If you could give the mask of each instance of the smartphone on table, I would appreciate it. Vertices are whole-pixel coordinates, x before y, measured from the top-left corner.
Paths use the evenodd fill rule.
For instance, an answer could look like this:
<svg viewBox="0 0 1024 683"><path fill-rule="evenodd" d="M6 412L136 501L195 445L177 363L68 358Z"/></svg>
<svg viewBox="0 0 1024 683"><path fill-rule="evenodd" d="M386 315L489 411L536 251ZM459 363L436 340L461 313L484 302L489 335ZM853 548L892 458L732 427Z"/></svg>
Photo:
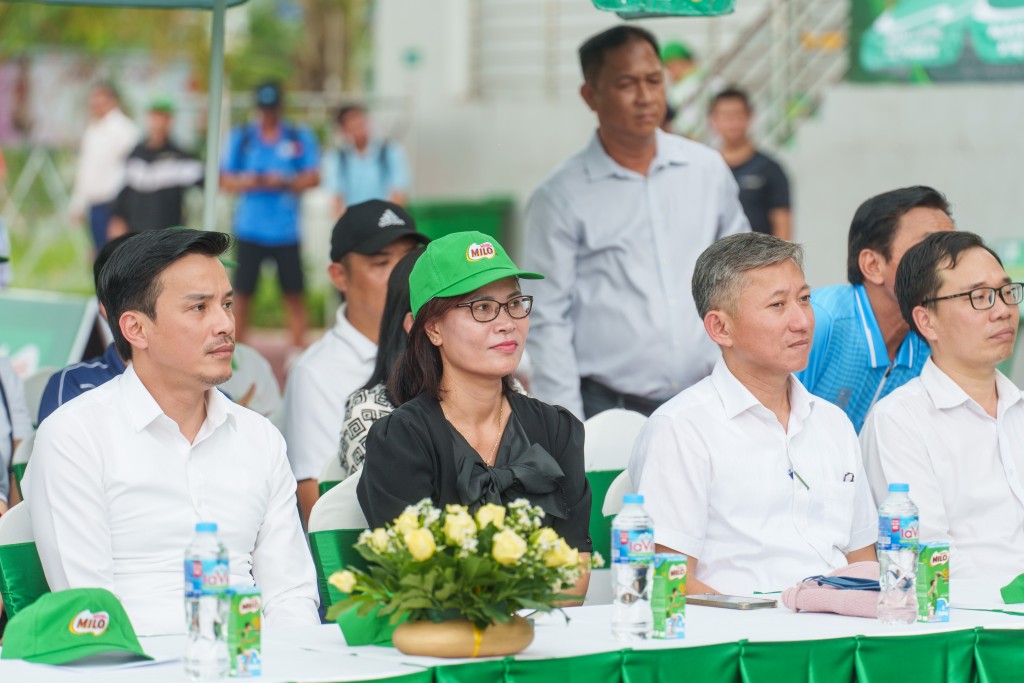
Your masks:
<svg viewBox="0 0 1024 683"><path fill-rule="evenodd" d="M715 594L695 594L686 596L686 602L691 605L695 605L740 610L750 610L777 607L777 601L773 599Z"/></svg>

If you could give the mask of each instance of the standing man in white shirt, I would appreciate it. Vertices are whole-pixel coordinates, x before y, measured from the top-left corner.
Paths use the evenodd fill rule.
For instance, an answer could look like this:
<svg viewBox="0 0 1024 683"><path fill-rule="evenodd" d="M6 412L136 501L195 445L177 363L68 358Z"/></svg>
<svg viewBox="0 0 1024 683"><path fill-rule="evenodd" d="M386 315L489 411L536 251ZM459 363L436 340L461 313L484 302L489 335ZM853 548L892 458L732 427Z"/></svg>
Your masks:
<svg viewBox="0 0 1024 683"><path fill-rule="evenodd" d="M113 208L113 203L123 185L126 159L139 140L139 131L135 123L121 111L116 90L109 82L101 82L94 85L89 97L90 121L82 138L70 205L71 217L77 222L88 219L96 251L107 241L107 231Z"/></svg>
<svg viewBox="0 0 1024 683"><path fill-rule="evenodd" d="M996 254L975 234L964 232L934 233L905 254L896 274L895 291L906 323L926 340L932 352L920 375L881 400L870 413L861 434L866 469L876 498L884 495L888 482L906 482L920 511L920 539L951 542L951 571L956 578L984 578L1001 585L1024 571L1024 398L1020 390L996 368L1013 353L1024 286L1011 282Z"/></svg>
<svg viewBox="0 0 1024 683"><path fill-rule="evenodd" d="M30 415L27 407L23 383L16 373L9 359L5 356L0 356L0 515L6 512L11 502L11 492L15 490L15 482L13 473L10 469L13 455L19 444L30 435L33 427Z"/></svg>
<svg viewBox="0 0 1024 683"><path fill-rule="evenodd" d="M581 418L618 406L649 414L674 394L707 376L718 353L701 328L686 292L697 256L717 238L751 229L739 202L737 183L717 150L659 130L666 110L665 77L655 36L636 26L619 25L587 40L578 50L584 79L580 95L598 118L598 128L588 145L547 176L530 199L525 212L524 268L548 274L548 279L531 284L531 293L545 304L534 311L528 346L534 369L531 389L539 399L563 406Z"/></svg>
<svg viewBox="0 0 1024 683"><path fill-rule="evenodd" d="M102 270L99 296L106 309L119 355L132 361L123 374L55 410L39 429L24 487L40 558L50 588L102 587L118 595L140 636L184 632L182 557L198 521L217 522L219 538L228 550L232 583L262 588L264 616L272 627L318 624L316 575L295 508L295 481L289 471L284 440L267 419L230 401L215 388L230 377L234 338L231 286L219 257L228 248L229 238L220 232L168 231L144 232L121 244Z"/></svg>
<svg viewBox="0 0 1024 683"><path fill-rule="evenodd" d="M417 245L427 243L429 239L417 231L412 217L400 205L380 200L370 200L348 208L332 229L328 275L344 300L337 312L335 326L300 356L288 374L284 399L284 431L293 473L298 483L298 500L303 525L307 522L311 508L319 496L318 478L327 461L336 457L348 397L368 380L373 371L389 276L395 264Z"/></svg>
<svg viewBox="0 0 1024 683"><path fill-rule="evenodd" d="M876 559L877 517L852 424L839 408L810 394L792 374L806 365L814 324L809 288L802 272L802 247L765 234L752 233L727 237L708 248L697 260L692 283L693 298L708 336L722 351L711 375L662 406L646 423L637 440L628 472L654 520L655 542L661 551L688 555L687 593L718 592L741 595L784 589L810 575L827 573L850 562Z"/></svg>

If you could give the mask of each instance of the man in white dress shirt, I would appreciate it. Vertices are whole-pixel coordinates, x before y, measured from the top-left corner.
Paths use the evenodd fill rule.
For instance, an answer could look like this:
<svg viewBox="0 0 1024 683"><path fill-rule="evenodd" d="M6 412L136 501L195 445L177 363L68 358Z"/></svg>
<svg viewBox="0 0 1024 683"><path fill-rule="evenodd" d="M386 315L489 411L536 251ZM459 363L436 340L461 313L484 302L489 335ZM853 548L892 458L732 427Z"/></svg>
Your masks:
<svg viewBox="0 0 1024 683"><path fill-rule="evenodd" d="M389 276L395 264L417 245L426 243L429 238L417 232L413 218L400 205L380 200L369 200L349 207L333 228L328 275L345 300L337 311L336 325L301 355L289 373L284 394L284 432L293 473L297 481L300 513L304 525L319 494L318 479L326 463L336 457L348 397L368 380L373 371Z"/></svg>
<svg viewBox="0 0 1024 683"><path fill-rule="evenodd" d="M889 482L909 483L911 497L920 509L920 540L951 542L951 575L960 578L985 578L1001 585L1024 571L1024 399L1019 389L996 368L1014 352L1023 285L1011 282L997 256L975 234L964 232L935 233L907 252L897 271L895 289L902 314L913 331L925 338L932 352L920 375L879 402L870 414L860 435L867 473L876 497L881 499Z"/></svg>
<svg viewBox="0 0 1024 683"><path fill-rule="evenodd" d="M544 305L534 308L527 346L534 367L530 390L543 401L563 406L582 419L610 408L625 408L648 414L669 398L708 375L719 353L703 332L686 292L697 256L718 238L751 229L740 204L736 180L718 152L706 146L659 130L665 114L665 77L655 37L643 28L620 24L587 40L578 50L584 79L580 94L597 117L598 127L585 148L569 158L542 181L526 206L524 268L547 274L545 280L531 283L528 292Z"/></svg>
<svg viewBox="0 0 1024 683"><path fill-rule="evenodd" d="M232 584L258 585L263 591L263 611L269 625L317 624L318 596L314 569L295 508L295 481L289 470L283 438L264 417L232 403L215 388L230 377L234 338L231 286L219 258L230 241L221 233L189 231L155 231L137 235L120 246L101 272L99 297L105 306L119 354L131 362L123 374L55 410L39 429L25 485L35 538L49 588L104 587L119 596L140 636L184 632L182 556L198 521L217 522L219 538L229 551Z"/></svg>
<svg viewBox="0 0 1024 683"><path fill-rule="evenodd" d="M839 408L808 393L792 374L806 365L814 324L809 288L802 272L802 247L765 234L749 233L727 237L708 248L697 260L692 283L693 296L707 334L722 352L710 376L678 395L654 413L640 432L628 471L653 520L658 551L688 555L687 593L718 592L743 595L784 589L810 575L821 574L859 560L874 560L878 518L863 471L857 437L849 420Z"/></svg>
<svg viewBox="0 0 1024 683"><path fill-rule="evenodd" d="M101 82L94 85L89 96L90 121L83 134L69 208L74 221L88 220L96 251L105 244L114 201L123 185L126 159L139 140L139 127L120 109L117 92L111 83Z"/></svg>

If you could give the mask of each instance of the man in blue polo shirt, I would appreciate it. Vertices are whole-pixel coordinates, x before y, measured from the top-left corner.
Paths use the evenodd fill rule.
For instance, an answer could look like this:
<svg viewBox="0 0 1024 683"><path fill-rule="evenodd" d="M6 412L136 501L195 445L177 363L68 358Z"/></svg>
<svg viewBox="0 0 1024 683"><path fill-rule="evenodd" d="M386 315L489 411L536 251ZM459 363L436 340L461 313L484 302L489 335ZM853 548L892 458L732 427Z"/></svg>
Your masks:
<svg viewBox="0 0 1024 683"><path fill-rule="evenodd" d="M866 200L856 211L848 236L847 276L850 284L827 287L812 292L812 301L816 322L813 341L807 368L795 374L810 392L836 404L846 412L858 432L872 406L895 389L919 375L930 353L927 344L909 328L901 313L894 289L896 271L904 253L933 232L954 230L947 199L939 192L926 186L914 186L886 192Z"/></svg>
<svg viewBox="0 0 1024 683"><path fill-rule="evenodd" d="M237 240L237 267L234 285L234 311L237 340L244 341L247 326L249 305L256 288L262 262L267 259L274 259L286 306L287 322L294 347L302 347L307 324L303 299L304 281L300 255L299 215L302 192L319 184L319 152L317 140L308 128L285 122L282 117L282 91L277 83L265 83L256 90L256 103L259 110L258 120L233 130L222 165L220 186L225 190L239 194L235 215L234 227Z"/></svg>
<svg viewBox="0 0 1024 683"><path fill-rule="evenodd" d="M63 404L80 395L103 384L124 372L126 365L117 352L112 342L102 355L67 367L51 376L45 388L40 402L38 419L40 423L48 416ZM114 252L124 242L136 233L128 233L106 242L100 250L93 265L94 281L98 297L101 270ZM106 308L100 303L99 307L100 313L106 320Z"/></svg>

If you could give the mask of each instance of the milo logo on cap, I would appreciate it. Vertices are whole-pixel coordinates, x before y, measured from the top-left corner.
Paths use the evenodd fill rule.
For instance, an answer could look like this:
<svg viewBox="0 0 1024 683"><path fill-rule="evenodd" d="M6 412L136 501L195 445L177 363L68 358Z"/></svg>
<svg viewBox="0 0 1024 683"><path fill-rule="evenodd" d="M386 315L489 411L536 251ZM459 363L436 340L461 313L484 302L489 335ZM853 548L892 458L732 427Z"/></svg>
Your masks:
<svg viewBox="0 0 1024 683"><path fill-rule="evenodd" d="M110 620L108 612L98 612L94 614L89 610L83 610L72 619L69 624L69 630L72 634L79 635L91 634L97 637L101 635L107 630Z"/></svg>
<svg viewBox="0 0 1024 683"><path fill-rule="evenodd" d="M485 242L481 244L474 243L469 246L466 253L466 257L468 261L473 262L485 259L492 259L495 255L495 248L491 242Z"/></svg>

